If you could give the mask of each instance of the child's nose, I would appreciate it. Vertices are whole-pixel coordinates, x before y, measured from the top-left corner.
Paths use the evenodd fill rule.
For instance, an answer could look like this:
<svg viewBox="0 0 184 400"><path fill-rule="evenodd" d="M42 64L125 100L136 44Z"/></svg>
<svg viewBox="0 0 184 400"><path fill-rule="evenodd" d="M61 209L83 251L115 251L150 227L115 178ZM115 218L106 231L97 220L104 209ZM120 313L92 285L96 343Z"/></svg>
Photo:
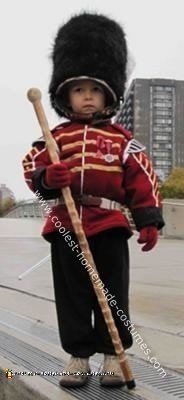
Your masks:
<svg viewBox="0 0 184 400"><path fill-rule="evenodd" d="M85 95L85 97L88 98L86 99L91 98L92 94L93 93L89 90L86 90Z"/></svg>

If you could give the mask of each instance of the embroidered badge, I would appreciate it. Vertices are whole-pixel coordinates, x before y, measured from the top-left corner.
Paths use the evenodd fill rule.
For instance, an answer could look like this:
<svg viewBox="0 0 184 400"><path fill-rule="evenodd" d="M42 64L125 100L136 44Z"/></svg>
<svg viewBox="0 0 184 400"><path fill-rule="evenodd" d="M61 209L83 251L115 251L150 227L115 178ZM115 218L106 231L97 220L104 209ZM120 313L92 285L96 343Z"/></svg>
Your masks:
<svg viewBox="0 0 184 400"><path fill-rule="evenodd" d="M97 150L96 157L103 159L107 162L110 163L114 161L114 155L111 154L112 146L112 140L108 139L104 139L104 137L102 136L98 136L97 139ZM106 150L106 154L103 154L102 149Z"/></svg>
<svg viewBox="0 0 184 400"><path fill-rule="evenodd" d="M105 161L108 161L106 162L110 163L114 161L114 157L111 153L112 147L112 141L108 139L105 140L106 145L107 153L104 157Z"/></svg>

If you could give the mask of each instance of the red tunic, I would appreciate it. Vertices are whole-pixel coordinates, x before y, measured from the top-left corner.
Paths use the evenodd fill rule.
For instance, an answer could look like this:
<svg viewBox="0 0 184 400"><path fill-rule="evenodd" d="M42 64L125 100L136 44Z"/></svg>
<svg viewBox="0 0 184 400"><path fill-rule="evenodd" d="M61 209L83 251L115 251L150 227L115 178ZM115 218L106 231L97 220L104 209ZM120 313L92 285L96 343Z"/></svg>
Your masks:
<svg viewBox="0 0 184 400"><path fill-rule="evenodd" d="M121 126L111 124L91 125L70 122L59 126L54 129L52 133L60 149L60 159L66 163L72 174L72 179L71 190L73 195L86 194L107 198L118 202L129 207L138 229L147 225L156 225L159 229L164 225L160 211L160 204L157 179L152 167L151 163L143 152L143 146L134 140L132 135ZM31 190L38 193L46 199L59 198L60 192L58 189L48 189L44 183L43 177L46 167L51 163L48 152L45 146L44 140L38 140L23 160L24 174L26 182ZM96 206L77 206L86 236L90 236L113 227L123 227L128 238L131 234L130 226L126 217L120 210L109 210L100 208ZM73 231L69 215L64 205L58 204L52 208L52 212L49 212L43 231L44 236L59 229L55 225L55 221L60 221L61 225L68 230Z"/></svg>

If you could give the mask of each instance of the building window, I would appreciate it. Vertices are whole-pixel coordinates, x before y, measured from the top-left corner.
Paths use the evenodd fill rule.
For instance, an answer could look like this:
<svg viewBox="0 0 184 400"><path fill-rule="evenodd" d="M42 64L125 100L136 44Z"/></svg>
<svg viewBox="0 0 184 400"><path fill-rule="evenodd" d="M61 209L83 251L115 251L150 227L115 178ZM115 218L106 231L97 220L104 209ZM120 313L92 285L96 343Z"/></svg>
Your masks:
<svg viewBox="0 0 184 400"><path fill-rule="evenodd" d="M160 94L154 93L153 97L154 99L158 99L171 100L172 98L172 96L168 93L169 94L165 93Z"/></svg>
<svg viewBox="0 0 184 400"><path fill-rule="evenodd" d="M154 114L160 116L158 115L166 116L170 116L171 117L172 116L172 112L169 110L162 110L158 109L154 111Z"/></svg>
<svg viewBox="0 0 184 400"><path fill-rule="evenodd" d="M171 166L172 164L172 162L168 160L157 160L159 159L155 160L154 164L158 166Z"/></svg>
<svg viewBox="0 0 184 400"><path fill-rule="evenodd" d="M164 87L162 86L154 86L153 89L154 87L154 91L163 91Z"/></svg>
<svg viewBox="0 0 184 400"><path fill-rule="evenodd" d="M172 122L172 120L168 118L162 118L164 119L159 118L155 118L154 121L155 123L160 124L171 124Z"/></svg>
<svg viewBox="0 0 184 400"><path fill-rule="evenodd" d="M153 151L153 156L156 157L162 158L169 157L170 156L170 152L168 151Z"/></svg>
<svg viewBox="0 0 184 400"><path fill-rule="evenodd" d="M169 140L169 137L166 135L155 135L155 139L158 140Z"/></svg>
<svg viewBox="0 0 184 400"><path fill-rule="evenodd" d="M153 104L155 108L159 107L162 108L166 108L166 110L169 106L169 108L172 107L172 101L163 101L161 102L155 101Z"/></svg>
<svg viewBox="0 0 184 400"><path fill-rule="evenodd" d="M167 127L163 126L154 126L153 128L153 132L165 132L163 133L168 132L172 132L172 127L168 127L166 126Z"/></svg>

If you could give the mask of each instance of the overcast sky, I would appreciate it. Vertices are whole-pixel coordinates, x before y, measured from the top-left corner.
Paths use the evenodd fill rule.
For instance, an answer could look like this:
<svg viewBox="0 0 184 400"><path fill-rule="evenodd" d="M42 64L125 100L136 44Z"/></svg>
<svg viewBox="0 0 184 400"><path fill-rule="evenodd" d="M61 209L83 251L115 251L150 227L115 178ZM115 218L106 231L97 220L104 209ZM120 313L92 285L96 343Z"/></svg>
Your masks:
<svg viewBox="0 0 184 400"><path fill-rule="evenodd" d="M24 182L21 162L23 157L30 147L33 140L41 135L39 127L31 105L26 98L26 91L32 86L40 88L43 94L43 102L51 128L58 123L58 119L50 107L47 93L51 70L51 65L49 57L54 37L59 26L63 24L74 13L86 10L91 11L97 11L115 19L124 27L127 37L128 45L134 57L136 65L131 78L167 78L184 80L184 2L180 0L115 0L111 1L97 0L69 0L65 1L53 0L33 0L29 1L21 0L3 0L0 7L0 49L1 53L0 76L1 131L0 158L0 183L5 183L14 193L17 200L31 198L33 195Z"/></svg>

